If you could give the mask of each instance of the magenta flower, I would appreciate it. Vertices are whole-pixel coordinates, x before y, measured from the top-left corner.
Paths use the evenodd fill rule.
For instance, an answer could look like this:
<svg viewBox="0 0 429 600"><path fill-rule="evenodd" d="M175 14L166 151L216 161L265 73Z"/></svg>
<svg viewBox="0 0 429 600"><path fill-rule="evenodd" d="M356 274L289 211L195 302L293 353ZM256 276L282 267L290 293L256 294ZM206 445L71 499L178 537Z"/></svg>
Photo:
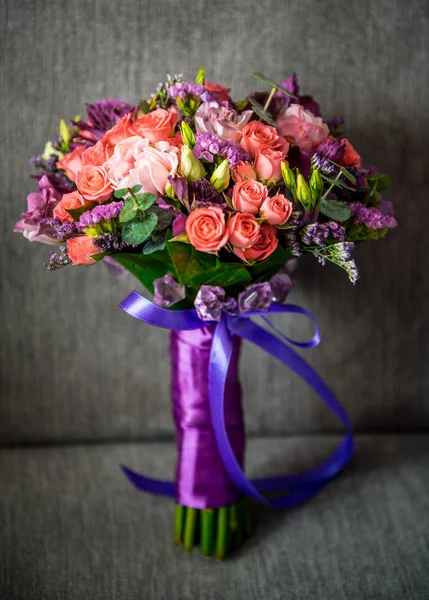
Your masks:
<svg viewBox="0 0 429 600"><path fill-rule="evenodd" d="M49 244L58 244L57 231L45 220L53 219L53 210L62 196L52 185L45 174L38 182L39 191L35 193L31 193L27 196L28 208L27 212L21 214L21 219L14 225L14 231L23 233L26 238L30 241L37 241Z"/></svg>

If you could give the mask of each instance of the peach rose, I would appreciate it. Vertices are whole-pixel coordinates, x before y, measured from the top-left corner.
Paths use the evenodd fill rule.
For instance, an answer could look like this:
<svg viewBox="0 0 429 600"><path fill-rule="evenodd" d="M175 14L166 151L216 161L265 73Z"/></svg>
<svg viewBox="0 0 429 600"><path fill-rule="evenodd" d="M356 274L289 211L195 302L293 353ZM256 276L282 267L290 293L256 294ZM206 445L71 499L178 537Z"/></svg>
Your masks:
<svg viewBox="0 0 429 600"><path fill-rule="evenodd" d="M360 155L356 151L348 139L344 138L341 140L345 145L345 151L343 156L339 162L339 164L345 167L354 166L352 167L361 168L362 164L362 160Z"/></svg>
<svg viewBox="0 0 429 600"><path fill-rule="evenodd" d="M261 224L260 231L258 237L252 247L244 249L242 249L235 247L234 252L237 256L245 262L253 262L259 260L264 260L274 252L278 245L278 240L276 236L276 228L268 224Z"/></svg>
<svg viewBox="0 0 429 600"><path fill-rule="evenodd" d="M105 169L101 166L85 165L78 173L76 181L77 188L85 200L99 202L103 202L110 198L113 192L112 186L107 176Z"/></svg>
<svg viewBox="0 0 429 600"><path fill-rule="evenodd" d="M64 195L60 201L56 206L53 211L53 217L58 218L61 222L68 221L73 222L73 218L67 211L67 209L74 209L84 205L85 201L84 199L78 191L75 191Z"/></svg>
<svg viewBox="0 0 429 600"><path fill-rule="evenodd" d="M259 179L267 179L276 182L282 179L281 164L284 157L284 152L270 148L264 148L266 149L257 150L255 156L255 168Z"/></svg>
<svg viewBox="0 0 429 600"><path fill-rule="evenodd" d="M65 170L67 176L70 180L74 182L76 180L77 174L83 165L82 160L82 156L86 149L86 148L82 146L77 146L72 152L68 153L59 161L57 161L56 165L57 169Z"/></svg>
<svg viewBox="0 0 429 600"><path fill-rule="evenodd" d="M168 110L160 108L150 112L134 122L132 127L135 135L139 135L148 139L153 144L160 141L167 141L172 134L178 119L178 111L173 107Z"/></svg>
<svg viewBox="0 0 429 600"><path fill-rule="evenodd" d="M235 183L233 190L232 199L233 206L236 211L243 212L248 212L257 215L262 204L268 196L268 191L267 187L257 180L250 179Z"/></svg>
<svg viewBox="0 0 429 600"><path fill-rule="evenodd" d="M94 244L93 239L85 235L81 235L67 240L68 255L74 265L90 265L96 262L91 256L92 255L100 253L100 251Z"/></svg>
<svg viewBox="0 0 429 600"><path fill-rule="evenodd" d="M308 110L305 110L300 104L292 104L286 110L283 115L277 122L277 129L279 133L287 138L304 152L311 152L322 142L326 140L329 135L329 127L323 122L322 118L316 116Z"/></svg>
<svg viewBox="0 0 429 600"><path fill-rule="evenodd" d="M104 143L100 140L93 146L86 148L81 157L83 166L84 165L102 166L113 154L114 149L110 146Z"/></svg>
<svg viewBox="0 0 429 600"><path fill-rule="evenodd" d="M247 179L257 179L257 174L254 167L248 162L240 161L232 170L232 175L235 182L241 182Z"/></svg>
<svg viewBox="0 0 429 600"><path fill-rule="evenodd" d="M222 85L213 83L206 80L204 84L205 89L215 96L217 101L231 101L229 94L232 88L228 88Z"/></svg>
<svg viewBox="0 0 429 600"><path fill-rule="evenodd" d="M221 249L228 242L228 234L225 223L225 217L221 208L217 207L210 207L206 208L197 208L190 213L186 221L186 235L193 246L198 250L202 252L215 252Z"/></svg>
<svg viewBox="0 0 429 600"><path fill-rule="evenodd" d="M125 115L109 130L105 134L101 141L108 146L114 147L118 143L123 140L135 135L132 122L133 116L131 112Z"/></svg>
<svg viewBox="0 0 429 600"><path fill-rule="evenodd" d="M275 128L260 122L261 121L252 121L246 124L242 131L242 135L239 143L244 150L253 158L255 159L256 151L268 148L272 148L279 151L283 152L282 158L287 154L289 147L288 142L283 138L279 136Z"/></svg>
<svg viewBox="0 0 429 600"><path fill-rule="evenodd" d="M251 247L253 243L257 240L260 230L260 226L253 214L245 212L237 213L232 216L228 222L227 229L230 243L234 246L242 249Z"/></svg>
<svg viewBox="0 0 429 600"><path fill-rule="evenodd" d="M291 215L292 211L292 204L282 193L268 198L267 198L261 206L261 214L264 219L267 220L270 225L281 225L287 222Z"/></svg>

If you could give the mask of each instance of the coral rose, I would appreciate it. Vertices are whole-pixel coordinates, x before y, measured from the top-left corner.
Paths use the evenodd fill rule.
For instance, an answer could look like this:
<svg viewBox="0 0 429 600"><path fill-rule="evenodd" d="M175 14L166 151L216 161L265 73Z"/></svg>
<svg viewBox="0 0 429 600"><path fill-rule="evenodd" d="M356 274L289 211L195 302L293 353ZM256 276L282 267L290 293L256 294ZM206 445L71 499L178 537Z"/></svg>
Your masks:
<svg viewBox="0 0 429 600"><path fill-rule="evenodd" d="M112 186L107 176L105 169L101 166L85 165L79 172L76 179L76 184L79 191L85 200L99 202L103 202L110 198L113 192Z"/></svg>
<svg viewBox="0 0 429 600"><path fill-rule="evenodd" d="M93 239L85 235L81 235L67 240L68 255L74 265L90 265L96 262L91 256L92 255L100 253L100 251L94 244Z"/></svg>
<svg viewBox="0 0 429 600"><path fill-rule="evenodd" d="M287 153L289 148L289 144L284 138L280 137L278 133L274 127L264 124L259 121L252 121L245 125L242 131L242 135L239 143L244 150L253 158L255 158L256 152L263 149L270 148L283 152L282 159Z"/></svg>
<svg viewBox="0 0 429 600"><path fill-rule="evenodd" d="M267 198L261 206L261 214L265 220L267 220L270 225L281 225L287 222L291 215L292 211L292 204L282 193L268 198Z"/></svg>
<svg viewBox="0 0 429 600"><path fill-rule="evenodd" d="M259 179L265 179L276 182L282 179L281 164L285 154L281 151L270 148L264 148L266 149L257 150L255 156L255 167Z"/></svg>
<svg viewBox="0 0 429 600"><path fill-rule="evenodd" d="M310 153L329 136L329 128L320 117L316 117L313 113L304 109L300 104L292 104L286 110L283 115L277 122L277 129L279 133L289 139L304 152Z"/></svg>
<svg viewBox="0 0 429 600"><path fill-rule="evenodd" d="M197 208L190 213L186 221L186 235L193 246L198 250L204 252L215 252L221 249L228 242L228 233L226 229L224 213L221 208L215 207L210 207L206 208Z"/></svg>
<svg viewBox="0 0 429 600"><path fill-rule="evenodd" d="M73 152L68 153L59 161L57 161L56 165L57 169L64 170L67 176L70 180L74 182L76 180L77 174L83 165L82 156L86 149L82 146L79 146L72 151Z"/></svg>
<svg viewBox="0 0 429 600"><path fill-rule="evenodd" d="M113 147L117 144L123 140L135 135L132 122L133 116L131 111L125 115L109 130L105 134L101 141L106 145Z"/></svg>
<svg viewBox="0 0 429 600"><path fill-rule="evenodd" d="M231 101L229 94L232 88L228 88L220 84L216 84L205 80L204 86L206 90L216 97L217 101Z"/></svg>
<svg viewBox="0 0 429 600"><path fill-rule="evenodd" d="M139 135L148 139L153 144L160 141L166 141L172 134L178 119L178 111L173 107L168 110L160 108L150 112L134 122L132 127L135 135Z"/></svg>
<svg viewBox="0 0 429 600"><path fill-rule="evenodd" d="M234 246L242 249L251 247L258 238L260 230L260 226L253 214L245 212L237 213L232 216L228 222L227 229L230 243Z"/></svg>
<svg viewBox="0 0 429 600"><path fill-rule="evenodd" d="M84 205L85 201L84 199L78 191L76 191L63 195L62 199L56 206L53 211L53 217L58 218L61 222L68 221L73 222L73 218L67 211L67 209L74 209Z"/></svg>
<svg viewBox="0 0 429 600"><path fill-rule="evenodd" d="M96 144L85 149L81 156L82 164L85 165L101 166L112 156L114 151L112 147L104 143L100 139Z"/></svg>
<svg viewBox="0 0 429 600"><path fill-rule="evenodd" d="M250 248L242 249L235 247L234 249L234 253L245 262L253 262L259 260L263 260L269 257L274 252L278 245L278 240L276 236L276 228L268 224L262 224L260 227L260 231L258 237L254 243Z"/></svg>
<svg viewBox="0 0 429 600"><path fill-rule="evenodd" d="M240 161L232 170L232 175L235 182L241 182L247 179L257 179L257 174L254 167L249 163L244 161Z"/></svg>
<svg viewBox="0 0 429 600"><path fill-rule="evenodd" d="M236 211L243 212L245 211L257 215L262 204L268 196L268 191L267 187L257 180L250 179L235 183L233 190L232 199L233 206Z"/></svg>
<svg viewBox="0 0 429 600"><path fill-rule="evenodd" d="M349 167L352 166L357 168L361 168L362 164L362 160L360 155L356 151L348 139L344 138L341 141L345 144L345 148L344 153L342 157L339 161L339 165L340 164L345 167Z"/></svg>

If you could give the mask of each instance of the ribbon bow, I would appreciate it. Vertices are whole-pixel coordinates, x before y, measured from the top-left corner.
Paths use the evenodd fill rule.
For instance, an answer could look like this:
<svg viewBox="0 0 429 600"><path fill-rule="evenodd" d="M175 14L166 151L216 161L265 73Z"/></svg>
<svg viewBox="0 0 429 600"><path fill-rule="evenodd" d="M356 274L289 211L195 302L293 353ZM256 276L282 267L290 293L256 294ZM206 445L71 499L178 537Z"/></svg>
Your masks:
<svg viewBox="0 0 429 600"><path fill-rule="evenodd" d="M346 412L319 375L307 362L290 347L310 348L318 345L321 339L320 330L315 317L308 311L296 305L274 303L265 311L251 311L234 315L223 313L216 327L211 348L209 368L209 393L212 424L220 455L226 470L235 486L247 495L264 503L279 508L287 508L303 503L318 492L345 467L353 454L354 442L350 423ZM231 357L233 334L254 343L288 367L308 383L343 424L347 432L333 453L319 466L298 474L249 480L236 459L228 438L224 415L224 394L226 378ZM201 320L194 309L175 311L161 308L133 291L119 305L125 312L146 323L168 330L188 330L197 329L207 325L207 321ZM315 324L316 332L310 340L301 342L290 339L281 332L264 316L269 313L289 313L306 316ZM152 493L170 496L175 496L174 482L151 479L122 467L125 474L137 488ZM261 317L264 321L277 335L271 333L250 319L257 316ZM263 495L287 491L284 495L269 499Z"/></svg>

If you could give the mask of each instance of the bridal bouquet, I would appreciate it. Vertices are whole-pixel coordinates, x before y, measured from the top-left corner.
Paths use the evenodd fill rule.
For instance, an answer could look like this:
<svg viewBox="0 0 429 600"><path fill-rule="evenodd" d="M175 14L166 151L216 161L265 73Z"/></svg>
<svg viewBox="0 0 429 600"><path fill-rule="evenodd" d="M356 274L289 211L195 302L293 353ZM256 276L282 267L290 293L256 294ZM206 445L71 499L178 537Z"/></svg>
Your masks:
<svg viewBox="0 0 429 600"><path fill-rule="evenodd" d="M203 554L223 558L228 551L240 545L250 526L246 495L281 508L295 505L314 495L346 464L354 448L347 414L318 375L290 346L311 347L320 341L319 329L308 342L294 342L277 330L266 317L272 313L290 313L316 319L305 309L285 302L294 284L291 276L296 257L312 254L322 266L328 261L343 269L354 284L358 278L357 266L351 256L356 243L382 237L396 224L391 204L381 197L390 180L373 168L365 168L361 156L342 132L343 119L322 120L319 105L309 96L301 94L295 74L279 84L256 72L254 76L267 90L253 93L240 102L232 100L226 87L208 82L202 68L192 84L179 75L168 76L151 97L133 106L118 100L103 100L87 106L87 119L77 116L69 125L62 119L58 138L47 143L42 155L31 158L39 191L28 195L28 207L14 227L29 240L58 245L45 266L50 272L67 265L90 266L102 262L119 275L128 270L154 295L153 303L133 291L121 304L122 309L141 321L171 330L172 399L178 455L175 483L150 479L122 467L137 488L176 497L175 540L190 551L198 540ZM318 468L296 475L249 481L243 472L245 437L238 369L240 346L243 337L263 348L305 379L347 427L347 433L335 452ZM251 318L262 317L265 327L258 326Z"/></svg>

